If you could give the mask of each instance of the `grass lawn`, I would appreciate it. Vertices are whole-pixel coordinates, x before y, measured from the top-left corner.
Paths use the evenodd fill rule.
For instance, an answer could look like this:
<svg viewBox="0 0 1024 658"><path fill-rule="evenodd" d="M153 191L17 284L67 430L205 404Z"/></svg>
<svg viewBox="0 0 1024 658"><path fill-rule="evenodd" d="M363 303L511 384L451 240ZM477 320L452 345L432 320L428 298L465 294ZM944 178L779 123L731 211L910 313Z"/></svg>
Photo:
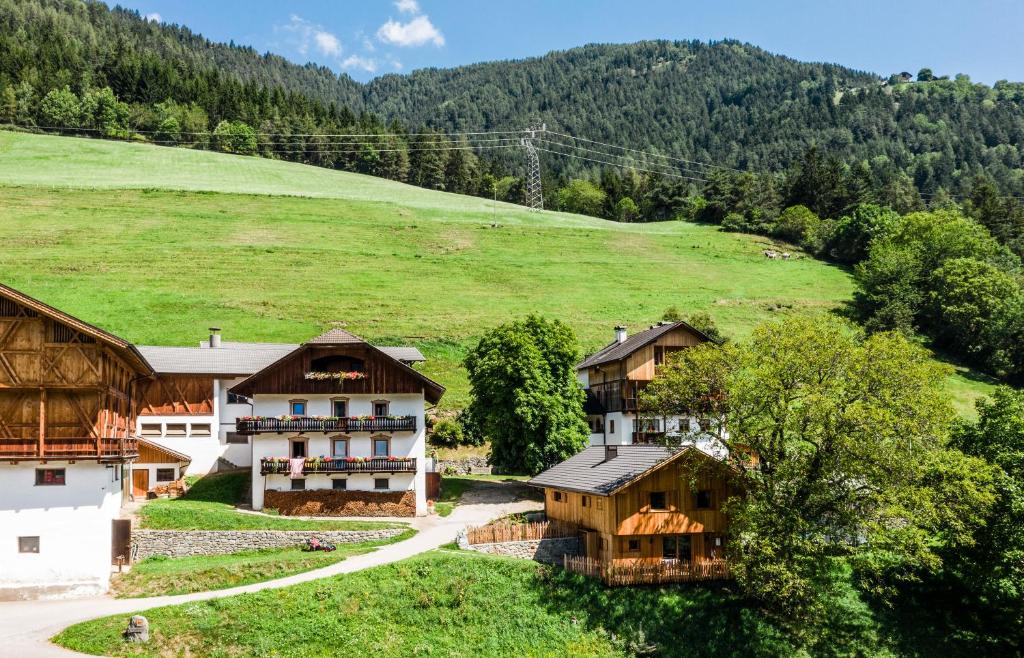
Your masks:
<svg viewBox="0 0 1024 658"><path fill-rule="evenodd" d="M227 588L274 579L326 566L343 560L347 557L368 552L376 547L407 539L415 534L415 530L410 529L392 539L348 544L338 544L336 552L308 552L300 548L273 549L241 552L225 555L172 558L152 557L134 565L129 572L116 576L112 581L112 590L118 598L181 594Z"/></svg>
<svg viewBox="0 0 1024 658"><path fill-rule="evenodd" d="M730 585L647 587L607 589L597 582L530 562L454 551L436 551L391 565L282 589L147 611L153 637L149 645L127 645L121 638L127 614L76 624L56 637L57 644L85 653L119 656L159 656L174 655L299 657L333 655L415 656L619 656L655 653L664 656L708 656L895 655L872 612L848 586L837 595L820 621L822 639L811 653L799 653L782 630L736 595Z"/></svg>
<svg viewBox="0 0 1024 658"><path fill-rule="evenodd" d="M404 525L370 521L308 520L250 514L237 511L235 506L243 496L249 481L249 475L246 471L209 475L195 481L191 489L182 497L175 499L158 499L149 502L140 509L141 527L149 529L202 530L367 530L391 527L404 527Z"/></svg>
<svg viewBox="0 0 1024 658"><path fill-rule="evenodd" d="M377 178L278 161L147 145L0 132L0 210L0 280L138 344L195 345L213 325L222 327L227 340L303 341L336 322L379 344L413 343L428 356L424 371L448 388L441 405L460 408L467 402L468 384L461 360L483 330L533 312L564 320L574 328L588 352L609 342L614 324L626 323L633 332L657 321L668 307L709 312L728 335L741 339L760 321L781 315L829 313L851 298L854 284L847 270L805 257L786 261L763 258L768 238L721 232L716 227L678 222L625 224L564 213L530 212L518 206L418 188ZM962 378L950 380L950 390L963 408L986 386ZM345 295L323 296L323 290L345 290Z"/></svg>

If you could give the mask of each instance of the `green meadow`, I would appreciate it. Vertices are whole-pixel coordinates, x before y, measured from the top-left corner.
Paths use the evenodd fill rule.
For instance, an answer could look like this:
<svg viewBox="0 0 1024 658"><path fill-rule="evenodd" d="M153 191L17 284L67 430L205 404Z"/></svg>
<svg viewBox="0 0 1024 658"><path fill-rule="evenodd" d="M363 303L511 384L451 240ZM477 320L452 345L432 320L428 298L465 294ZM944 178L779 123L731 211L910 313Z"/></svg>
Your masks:
<svg viewBox="0 0 1024 658"><path fill-rule="evenodd" d="M449 388L442 404L454 408L467 402L468 387L461 359L483 330L532 312L562 319L575 328L586 351L608 342L614 324L624 323L634 332L660 319L666 308L709 312L728 335L741 339L760 321L786 314L818 314L841 310L855 288L849 272L804 256L785 261L765 259L766 238L721 232L715 227L686 223L624 224L557 212L530 212L518 206L423 189L372 177L271 160L137 144L0 132L0 280L138 344L195 345L212 325L222 327L227 340L302 341L332 326L342 326L378 344L414 344L429 357L423 371ZM950 378L950 389L962 411L991 386L965 371Z"/></svg>

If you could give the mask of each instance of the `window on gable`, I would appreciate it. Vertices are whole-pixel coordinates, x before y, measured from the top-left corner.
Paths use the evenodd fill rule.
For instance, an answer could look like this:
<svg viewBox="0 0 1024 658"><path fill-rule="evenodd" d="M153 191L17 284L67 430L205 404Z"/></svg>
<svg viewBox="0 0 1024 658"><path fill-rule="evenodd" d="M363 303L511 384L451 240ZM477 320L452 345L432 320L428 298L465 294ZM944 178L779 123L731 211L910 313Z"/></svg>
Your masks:
<svg viewBox="0 0 1024 658"><path fill-rule="evenodd" d="M40 551L40 536L22 536L18 538L18 545L19 553L33 553L38 554Z"/></svg>
<svg viewBox="0 0 1024 658"><path fill-rule="evenodd" d="M649 492L649 508L652 510L667 510L667 499L666 492L663 491Z"/></svg>
<svg viewBox="0 0 1024 658"><path fill-rule="evenodd" d="M581 496L581 506L584 507L589 507L590 505L590 497L586 495L582 495L584 496Z"/></svg>
<svg viewBox="0 0 1024 658"><path fill-rule="evenodd" d="M695 495L695 509L712 509L712 492L709 490L698 490Z"/></svg>
<svg viewBox="0 0 1024 658"><path fill-rule="evenodd" d="M35 485L39 486L62 486L66 484L65 469L62 468L58 469L36 469Z"/></svg>

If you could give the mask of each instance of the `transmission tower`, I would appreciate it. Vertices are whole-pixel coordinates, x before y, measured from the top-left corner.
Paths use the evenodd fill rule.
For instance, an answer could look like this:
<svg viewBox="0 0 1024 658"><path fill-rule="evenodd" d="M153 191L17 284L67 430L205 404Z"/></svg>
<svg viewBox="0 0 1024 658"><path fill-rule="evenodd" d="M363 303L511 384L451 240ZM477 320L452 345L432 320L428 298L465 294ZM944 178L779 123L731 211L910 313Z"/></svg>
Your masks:
<svg viewBox="0 0 1024 658"><path fill-rule="evenodd" d="M533 210L543 210L543 197L539 156L533 142L537 132L544 132L547 124L542 124L539 128L535 126L528 130L528 135L521 138L521 144L525 148L527 156L526 199L526 206Z"/></svg>

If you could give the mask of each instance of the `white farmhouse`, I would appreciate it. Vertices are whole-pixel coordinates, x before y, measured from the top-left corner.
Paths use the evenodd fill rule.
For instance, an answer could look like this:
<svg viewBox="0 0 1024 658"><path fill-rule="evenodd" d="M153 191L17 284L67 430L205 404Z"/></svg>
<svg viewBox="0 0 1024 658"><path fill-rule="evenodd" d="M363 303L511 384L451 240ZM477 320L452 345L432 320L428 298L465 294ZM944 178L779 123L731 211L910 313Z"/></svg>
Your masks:
<svg viewBox="0 0 1024 658"><path fill-rule="evenodd" d="M285 514L340 515L421 515L427 512L425 489L425 406L437 403L445 389L399 359L344 330L334 329L301 345L288 354L229 389L229 394L252 400L252 415L237 418L236 433L252 437L252 508L272 507Z"/></svg>

